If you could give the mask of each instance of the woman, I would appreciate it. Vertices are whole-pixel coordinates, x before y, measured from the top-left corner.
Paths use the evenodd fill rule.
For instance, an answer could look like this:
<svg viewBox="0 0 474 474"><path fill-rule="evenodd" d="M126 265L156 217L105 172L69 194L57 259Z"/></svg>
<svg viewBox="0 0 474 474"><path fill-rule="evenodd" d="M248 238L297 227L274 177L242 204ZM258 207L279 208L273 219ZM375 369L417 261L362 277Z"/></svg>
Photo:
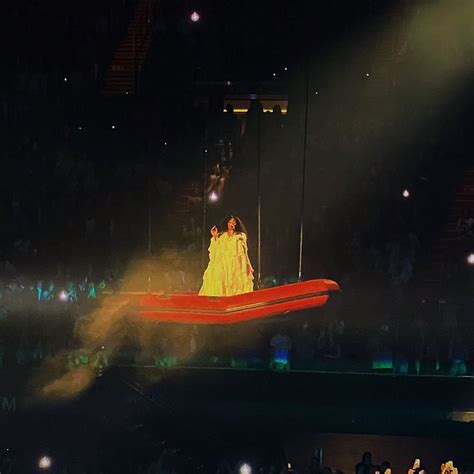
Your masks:
<svg viewBox="0 0 474 474"><path fill-rule="evenodd" d="M209 296L228 296L246 293L253 291L253 269L248 256L247 241L247 237L245 228L239 218L234 216L229 216L224 222L225 231L221 233L215 225L211 229L211 240L209 250L209 263L203 277L203 283L198 295Z"/></svg>

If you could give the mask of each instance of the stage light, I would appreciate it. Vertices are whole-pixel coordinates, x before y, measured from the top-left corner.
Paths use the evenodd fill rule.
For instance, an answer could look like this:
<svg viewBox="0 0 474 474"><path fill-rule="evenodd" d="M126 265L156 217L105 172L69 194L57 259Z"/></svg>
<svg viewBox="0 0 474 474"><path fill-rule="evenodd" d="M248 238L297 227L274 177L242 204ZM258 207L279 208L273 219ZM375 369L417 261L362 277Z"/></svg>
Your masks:
<svg viewBox="0 0 474 474"><path fill-rule="evenodd" d="M117 126L113 125L110 127L114 130L117 128L115 127Z"/></svg>
<svg viewBox="0 0 474 474"><path fill-rule="evenodd" d="M288 67L284 67L284 71L288 71Z"/></svg>
<svg viewBox="0 0 474 474"><path fill-rule="evenodd" d="M241 465L239 470L239 474L251 474L252 471L250 465L249 465L246 463L245 463Z"/></svg>
<svg viewBox="0 0 474 474"><path fill-rule="evenodd" d="M275 72L271 75L274 77L276 77L276 73Z"/></svg>
<svg viewBox="0 0 474 474"><path fill-rule="evenodd" d="M249 109L245 108L236 108L232 110L234 111L233 112L237 114L242 113L247 113ZM273 113L273 108L268 108L264 107L262 112L266 112ZM284 114L288 113L286 108L282 108L281 111ZM223 109L223 112L225 113L229 112L225 109Z"/></svg>
<svg viewBox="0 0 474 474"><path fill-rule="evenodd" d="M227 81L226 83L229 87L231 85L231 81Z"/></svg>
<svg viewBox="0 0 474 474"><path fill-rule="evenodd" d="M206 153L208 153L208 149L207 148L203 151Z"/></svg>
<svg viewBox="0 0 474 474"><path fill-rule="evenodd" d="M68 297L68 295L66 291L62 290L59 294L59 299L62 301L67 301Z"/></svg>
<svg viewBox="0 0 474 474"><path fill-rule="evenodd" d="M402 192L402 196L405 198L409 198L410 197L410 193L408 189L406 189Z"/></svg>
<svg viewBox="0 0 474 474"><path fill-rule="evenodd" d="M43 456L39 459L38 464L38 468L42 470L48 470L50 469L52 465L52 461L50 457L48 456Z"/></svg>
<svg viewBox="0 0 474 474"><path fill-rule="evenodd" d="M68 78L66 77L65 76L63 80L65 81L63 82L66 82L68 81Z"/></svg>
<svg viewBox="0 0 474 474"><path fill-rule="evenodd" d="M200 20L200 16L198 12L194 10L190 16L191 21L196 23L197 22Z"/></svg>
<svg viewBox="0 0 474 474"><path fill-rule="evenodd" d="M216 202L218 200L218 196L216 192L214 191L212 191L209 195L209 201L214 202Z"/></svg>
<svg viewBox="0 0 474 474"><path fill-rule="evenodd" d="M470 253L467 257L467 263L470 265L474 265L474 253Z"/></svg>

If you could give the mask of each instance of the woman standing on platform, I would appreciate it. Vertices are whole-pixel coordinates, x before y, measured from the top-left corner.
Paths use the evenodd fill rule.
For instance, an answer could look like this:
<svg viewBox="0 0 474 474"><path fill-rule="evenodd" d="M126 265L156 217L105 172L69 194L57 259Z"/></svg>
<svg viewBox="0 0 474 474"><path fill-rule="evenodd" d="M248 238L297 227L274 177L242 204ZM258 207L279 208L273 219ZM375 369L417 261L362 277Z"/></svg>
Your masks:
<svg viewBox="0 0 474 474"><path fill-rule="evenodd" d="M219 233L219 229L215 225L210 229L211 235L211 240L209 248L209 263L203 277L203 283L198 295L209 296L230 296L249 292L253 291L254 271L248 256L247 239L247 233L245 228L240 219L235 216L229 216L224 222L225 231Z"/></svg>

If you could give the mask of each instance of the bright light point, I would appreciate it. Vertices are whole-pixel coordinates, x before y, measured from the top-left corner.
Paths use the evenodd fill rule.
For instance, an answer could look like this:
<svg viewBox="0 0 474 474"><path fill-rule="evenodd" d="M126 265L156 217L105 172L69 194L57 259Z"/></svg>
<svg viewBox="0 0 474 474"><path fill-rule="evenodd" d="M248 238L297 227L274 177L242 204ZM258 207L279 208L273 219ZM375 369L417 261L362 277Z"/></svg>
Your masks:
<svg viewBox="0 0 474 474"><path fill-rule="evenodd" d="M288 67L284 67L284 71L288 71Z"/></svg>
<svg viewBox="0 0 474 474"><path fill-rule="evenodd" d="M67 295L66 291L62 290L59 294L59 299L62 301L67 301L68 297L68 293Z"/></svg>
<svg viewBox="0 0 474 474"><path fill-rule="evenodd" d="M190 16L191 21L196 22L198 22L200 20L200 16L198 12L195 11L194 10Z"/></svg>
<svg viewBox="0 0 474 474"><path fill-rule="evenodd" d="M244 463L245 464L242 464L239 470L239 473L242 474L251 474L251 468L248 464Z"/></svg>
<svg viewBox="0 0 474 474"><path fill-rule="evenodd" d="M315 95L318 95L320 93L317 91L315 91Z"/></svg>
<svg viewBox="0 0 474 474"><path fill-rule="evenodd" d="M205 149L204 152L207 153L208 151L208 149Z"/></svg>
<svg viewBox="0 0 474 474"><path fill-rule="evenodd" d="M410 192L406 189L405 189L402 194L402 195L404 198L408 198L410 196Z"/></svg>
<svg viewBox="0 0 474 474"><path fill-rule="evenodd" d="M82 130L82 126L78 126L78 130Z"/></svg>
<svg viewBox="0 0 474 474"><path fill-rule="evenodd" d="M470 265L474 265L474 253L472 253L467 256L467 263Z"/></svg>
<svg viewBox="0 0 474 474"><path fill-rule="evenodd" d="M64 77L63 81L64 79L64 82L66 82L68 81L67 77Z"/></svg>
<svg viewBox="0 0 474 474"><path fill-rule="evenodd" d="M214 191L212 191L209 195L209 200L212 202L216 202L218 200L218 196L216 192Z"/></svg>
<svg viewBox="0 0 474 474"><path fill-rule="evenodd" d="M130 93L127 91L126 90L125 95L128 95Z"/></svg>
<svg viewBox="0 0 474 474"><path fill-rule="evenodd" d="M112 128L114 131L116 129L115 125L112 125L111 129Z"/></svg>
<svg viewBox="0 0 474 474"><path fill-rule="evenodd" d="M165 140L164 145L165 146L167 146L167 142Z"/></svg>
<svg viewBox="0 0 474 474"><path fill-rule="evenodd" d="M366 73L366 77L369 77L370 75L370 73Z"/></svg>
<svg viewBox="0 0 474 474"><path fill-rule="evenodd" d="M231 85L231 81L227 81L226 83L229 87Z"/></svg>
<svg viewBox="0 0 474 474"><path fill-rule="evenodd" d="M52 462L50 457L48 456L44 456L40 458L38 462L38 468L43 470L47 470L51 468Z"/></svg>
<svg viewBox="0 0 474 474"><path fill-rule="evenodd" d="M275 76L276 78L276 73L275 72L272 74L274 78Z"/></svg>

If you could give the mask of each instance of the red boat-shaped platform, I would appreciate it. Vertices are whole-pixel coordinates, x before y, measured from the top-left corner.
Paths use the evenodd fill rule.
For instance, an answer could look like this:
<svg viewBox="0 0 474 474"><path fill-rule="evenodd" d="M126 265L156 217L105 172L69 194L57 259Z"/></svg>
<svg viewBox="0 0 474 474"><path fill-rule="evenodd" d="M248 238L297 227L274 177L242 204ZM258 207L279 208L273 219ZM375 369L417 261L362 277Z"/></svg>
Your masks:
<svg viewBox="0 0 474 474"><path fill-rule="evenodd" d="M138 299L139 315L144 318L164 322L187 324L231 324L260 319L307 309L324 306L329 299L331 294L340 290L339 286L335 281L324 279L318 279L259 290L249 293L226 297L217 297L199 296L195 294L175 294L167 295L145 294Z"/></svg>

